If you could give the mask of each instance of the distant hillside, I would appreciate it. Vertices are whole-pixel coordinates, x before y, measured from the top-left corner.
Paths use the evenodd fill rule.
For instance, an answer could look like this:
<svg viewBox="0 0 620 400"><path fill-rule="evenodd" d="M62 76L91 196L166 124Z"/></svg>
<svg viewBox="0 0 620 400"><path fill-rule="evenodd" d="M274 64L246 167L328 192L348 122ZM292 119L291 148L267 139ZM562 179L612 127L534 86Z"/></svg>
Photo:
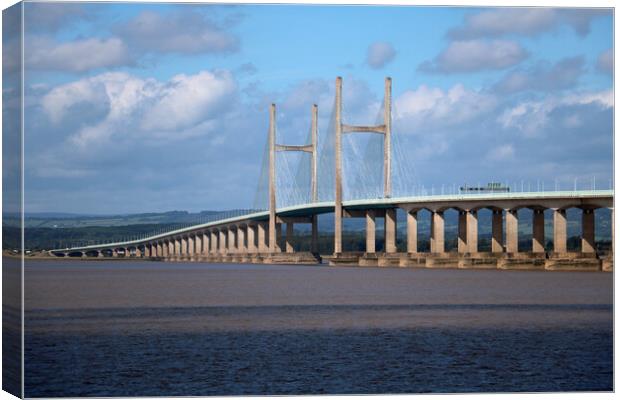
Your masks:
<svg viewBox="0 0 620 400"><path fill-rule="evenodd" d="M219 214L225 215L238 212L241 210L228 210L226 211L202 211L198 213L190 213L186 211L173 211L158 213L150 213L110 215L77 214L61 213L27 213L25 216L25 227L50 228L69 228L103 226L116 226L150 224L175 224L198 223L205 221L210 217ZM16 214L5 213L3 216L3 226L10 226L19 227L20 223L20 217Z"/></svg>

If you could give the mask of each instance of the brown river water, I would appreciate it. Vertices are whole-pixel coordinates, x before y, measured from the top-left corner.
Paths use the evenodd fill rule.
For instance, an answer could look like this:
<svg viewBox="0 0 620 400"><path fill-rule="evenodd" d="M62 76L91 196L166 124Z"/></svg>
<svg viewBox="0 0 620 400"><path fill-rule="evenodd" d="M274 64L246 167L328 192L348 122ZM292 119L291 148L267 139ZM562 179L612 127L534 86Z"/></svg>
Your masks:
<svg viewBox="0 0 620 400"><path fill-rule="evenodd" d="M258 395L340 393L420 393L613 390L613 277L610 273L415 269L102 261L27 260L25 275L25 369L26 397L93 396Z"/></svg>

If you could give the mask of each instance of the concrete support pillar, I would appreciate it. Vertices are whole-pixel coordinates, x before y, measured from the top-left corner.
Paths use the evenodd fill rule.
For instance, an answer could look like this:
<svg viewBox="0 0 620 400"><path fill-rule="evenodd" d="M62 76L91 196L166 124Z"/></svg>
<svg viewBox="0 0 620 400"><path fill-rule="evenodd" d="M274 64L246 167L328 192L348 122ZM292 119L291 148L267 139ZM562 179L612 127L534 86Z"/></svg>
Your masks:
<svg viewBox="0 0 620 400"><path fill-rule="evenodd" d="M245 241L245 229L247 228L239 226L237 229L237 241L238 239L237 246L237 251L240 253L245 254L247 253L247 249Z"/></svg>
<svg viewBox="0 0 620 400"><path fill-rule="evenodd" d="M219 237L218 241L219 247L219 253L222 254L226 254L226 232L223 230L219 230Z"/></svg>
<svg viewBox="0 0 620 400"><path fill-rule="evenodd" d="M253 254L257 252L256 239L256 228L258 228L254 225L248 225L247 228L247 249L248 253Z"/></svg>
<svg viewBox="0 0 620 400"><path fill-rule="evenodd" d="M270 108L269 131L269 233L268 231L269 239L268 245L269 247L269 251L273 253L277 251L276 216L276 176L275 172L276 152L276 109L275 104L271 104Z"/></svg>
<svg viewBox="0 0 620 400"><path fill-rule="evenodd" d="M566 210L562 209L554 209L554 252L559 253L566 253L567 249L567 242L566 219Z"/></svg>
<svg viewBox="0 0 620 400"><path fill-rule="evenodd" d="M509 253L518 253L518 210L514 210L506 210L506 251Z"/></svg>
<svg viewBox="0 0 620 400"><path fill-rule="evenodd" d="M102 258L103 256L103 252L101 251L97 251L97 258Z"/></svg>
<svg viewBox="0 0 620 400"><path fill-rule="evenodd" d="M275 230L275 244L274 251L278 253L281 252L282 232L282 224L278 223L276 223Z"/></svg>
<svg viewBox="0 0 620 400"><path fill-rule="evenodd" d="M117 258L119 255L117 249L112 249L112 257Z"/></svg>
<svg viewBox="0 0 620 400"><path fill-rule="evenodd" d="M397 220L396 213L396 209L392 208L390 209L386 209L384 222L385 224L385 249L386 253L396 253L397 248L396 245L396 226Z"/></svg>
<svg viewBox="0 0 620 400"><path fill-rule="evenodd" d="M532 236L532 252L537 253L542 253L546 251L544 247L545 243L544 216L544 209L533 209Z"/></svg>
<svg viewBox="0 0 620 400"><path fill-rule="evenodd" d="M286 234L285 249L286 253L294 253L293 244L294 228L294 224L290 222L289 222L287 223L286 224Z"/></svg>
<svg viewBox="0 0 620 400"><path fill-rule="evenodd" d="M193 256L198 256L202 254L203 252L203 234L198 232L195 236L194 251Z"/></svg>
<svg viewBox="0 0 620 400"><path fill-rule="evenodd" d="M466 213L467 225L467 238L466 236L467 243L468 253L478 253L478 218L476 210L471 210Z"/></svg>
<svg viewBox="0 0 620 400"><path fill-rule="evenodd" d="M236 240L236 236L237 230L234 228L229 228L228 231L228 243L227 248L229 253L236 253L237 251Z"/></svg>
<svg viewBox="0 0 620 400"><path fill-rule="evenodd" d="M417 253L418 249L417 248L417 211L413 210L407 211L407 253Z"/></svg>
<svg viewBox="0 0 620 400"><path fill-rule="evenodd" d="M431 218L431 239L430 241L431 253L445 253L444 232L444 215L443 211L433 211Z"/></svg>
<svg viewBox="0 0 620 400"><path fill-rule="evenodd" d="M458 216L458 236L457 247L458 253L464 253L468 251L467 244L467 212L459 209Z"/></svg>
<svg viewBox="0 0 620 400"><path fill-rule="evenodd" d="M595 228L594 209L582 209L582 230L581 251L585 253L591 253L595 252Z"/></svg>
<svg viewBox="0 0 620 400"><path fill-rule="evenodd" d="M316 214L312 216L311 229L311 252L316 254L319 250L318 249L318 217Z"/></svg>
<svg viewBox="0 0 620 400"><path fill-rule="evenodd" d="M343 212L342 201L342 143L341 139L342 133L342 78L337 76L335 91L335 141L334 145L335 175L335 196L334 219L334 253L338 254L342 253L342 216Z"/></svg>
<svg viewBox="0 0 620 400"><path fill-rule="evenodd" d="M195 237L193 236L188 236L187 240L188 242L188 244L187 255L192 258L194 257L196 253L195 250Z"/></svg>
<svg viewBox="0 0 620 400"><path fill-rule="evenodd" d="M375 253L376 249L375 248L376 226L375 215L375 210L367 210L366 213L366 253Z"/></svg>
<svg viewBox="0 0 620 400"><path fill-rule="evenodd" d="M160 244L161 248L161 256L163 257L167 257L168 255L168 245L167 241L165 241Z"/></svg>
<svg viewBox="0 0 620 400"><path fill-rule="evenodd" d="M266 231L266 227L264 222L262 222L258 224L258 249L259 253L266 253L268 250L268 244L266 240L267 238Z"/></svg>
<svg viewBox="0 0 620 400"><path fill-rule="evenodd" d="M181 237L181 250L180 252L182 256L188 256L188 237Z"/></svg>
<svg viewBox="0 0 620 400"><path fill-rule="evenodd" d="M210 255L214 255L218 253L218 239L219 233L216 231L211 231L210 234Z"/></svg>
<svg viewBox="0 0 620 400"><path fill-rule="evenodd" d="M202 237L202 255L207 256L208 256L211 250L211 233L207 232L203 232Z"/></svg>
<svg viewBox="0 0 620 400"><path fill-rule="evenodd" d="M503 252L503 211L499 209L492 209L492 232L491 251L494 253L499 253Z"/></svg>

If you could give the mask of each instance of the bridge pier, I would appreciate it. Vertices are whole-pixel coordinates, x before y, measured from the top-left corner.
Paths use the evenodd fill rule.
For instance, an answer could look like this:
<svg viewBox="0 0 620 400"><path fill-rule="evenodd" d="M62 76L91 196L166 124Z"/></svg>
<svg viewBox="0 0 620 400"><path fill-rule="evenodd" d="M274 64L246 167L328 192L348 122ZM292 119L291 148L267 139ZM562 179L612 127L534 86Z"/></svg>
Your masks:
<svg viewBox="0 0 620 400"><path fill-rule="evenodd" d="M566 209L554 209L554 221L553 219L554 227L554 253L566 253L567 249L566 217Z"/></svg>
<svg viewBox="0 0 620 400"><path fill-rule="evenodd" d="M257 253L256 238L256 225L252 225L248 224L247 227L247 247L248 253L253 254Z"/></svg>
<svg viewBox="0 0 620 400"><path fill-rule="evenodd" d="M286 225L285 249L286 253L293 253L294 251L293 241L294 231L294 224L291 222L287 222Z"/></svg>
<svg viewBox="0 0 620 400"><path fill-rule="evenodd" d="M518 253L518 210L514 209L506 209L506 253Z"/></svg>
<svg viewBox="0 0 620 400"><path fill-rule="evenodd" d="M396 218L396 209L390 208L385 210L384 226L385 240L385 252L389 254L396 253L397 250L396 245L396 229L397 223Z"/></svg>
<svg viewBox="0 0 620 400"><path fill-rule="evenodd" d="M594 214L594 210L589 208L582 208L582 230L581 251L584 253L595 253L595 231L594 227L595 223Z"/></svg>
<svg viewBox="0 0 620 400"><path fill-rule="evenodd" d="M467 230L467 234L466 238L468 251L470 254L474 254L478 253L478 216L476 210L470 210L466 212Z"/></svg>
<svg viewBox="0 0 620 400"><path fill-rule="evenodd" d="M458 236L457 249L458 253L463 254L468 251L467 246L467 212L463 210L458 210Z"/></svg>
<svg viewBox="0 0 620 400"><path fill-rule="evenodd" d="M258 249L259 253L267 253L269 250L269 245L267 241L268 239L266 232L267 228L265 222L259 222L257 226L258 228Z"/></svg>
<svg viewBox="0 0 620 400"><path fill-rule="evenodd" d="M417 240L418 242L417 231L417 210L406 210L407 216L407 254L414 254L418 252L418 247Z"/></svg>
<svg viewBox="0 0 620 400"><path fill-rule="evenodd" d="M276 223L275 228L275 244L273 252L278 253L282 252L281 242L282 244L282 224L280 223Z"/></svg>
<svg viewBox="0 0 620 400"><path fill-rule="evenodd" d="M366 254L375 254L376 231L375 210L370 209L366 211Z"/></svg>
<svg viewBox="0 0 620 400"><path fill-rule="evenodd" d="M533 211L532 230L533 228L532 241L532 253L545 253L545 244L544 213L543 209L536 208Z"/></svg>
<svg viewBox="0 0 620 400"><path fill-rule="evenodd" d="M319 251L318 246L318 218L316 214L314 214L311 218L311 252L314 254L318 254Z"/></svg>
<svg viewBox="0 0 620 400"><path fill-rule="evenodd" d="M492 232L491 251L494 253L502 253L504 248L503 243L503 211L500 209L492 209Z"/></svg>
<svg viewBox="0 0 620 400"><path fill-rule="evenodd" d="M443 211L436 210L432 211L431 218L431 236L430 243L431 253L445 253L444 232L444 215Z"/></svg>
<svg viewBox="0 0 620 400"><path fill-rule="evenodd" d="M227 235L223 228L218 231L218 253L221 257L222 256L226 255L226 235Z"/></svg>
<svg viewBox="0 0 620 400"><path fill-rule="evenodd" d="M201 260L202 256L202 251L203 251L202 247L203 237L201 232L199 232L194 235L193 240L193 247L192 258L194 261Z"/></svg>

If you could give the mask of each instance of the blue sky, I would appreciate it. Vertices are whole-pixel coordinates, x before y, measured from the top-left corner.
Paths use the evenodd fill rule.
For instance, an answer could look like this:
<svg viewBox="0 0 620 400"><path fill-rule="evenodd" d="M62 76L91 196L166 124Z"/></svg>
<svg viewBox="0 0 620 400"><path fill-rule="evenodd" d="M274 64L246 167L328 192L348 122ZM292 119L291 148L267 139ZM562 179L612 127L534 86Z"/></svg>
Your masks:
<svg viewBox="0 0 620 400"><path fill-rule="evenodd" d="M497 180L507 182L546 180L550 186L556 179L570 186L576 177L585 185L594 175L601 186L612 178L613 108L613 15L610 9L497 8L259 5L250 6L86 3L25 3L26 176L26 211L110 213L241 208L252 207L266 138L268 104L278 103L278 132L289 142L301 142L307 133L311 103L319 104L320 132L327 132L336 75L344 76L345 116L352 124L373 120L382 95L384 76L393 77L394 126L416 185L437 186ZM4 36L5 48L12 38Z"/></svg>

